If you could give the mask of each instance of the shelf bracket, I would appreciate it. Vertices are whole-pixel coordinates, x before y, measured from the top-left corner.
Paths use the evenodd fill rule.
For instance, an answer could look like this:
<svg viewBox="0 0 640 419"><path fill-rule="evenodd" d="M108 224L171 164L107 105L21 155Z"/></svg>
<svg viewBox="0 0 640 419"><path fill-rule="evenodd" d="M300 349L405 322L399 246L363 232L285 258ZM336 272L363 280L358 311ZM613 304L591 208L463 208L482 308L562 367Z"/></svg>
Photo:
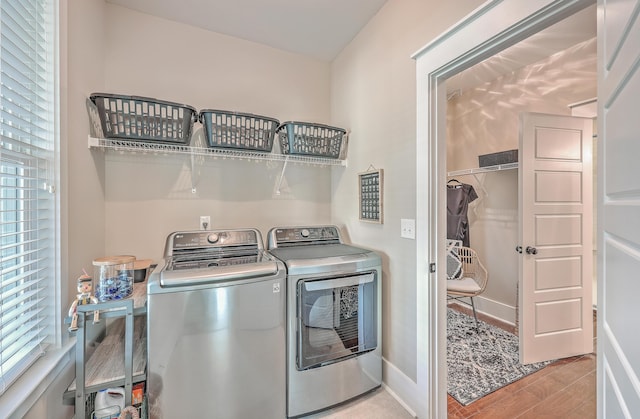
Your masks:
<svg viewBox="0 0 640 419"><path fill-rule="evenodd" d="M484 186L484 178L482 179L480 179L476 173L472 173L472 175L476 181L481 190L484 194L484 196L489 196L489 194L485 187Z"/></svg>
<svg viewBox="0 0 640 419"><path fill-rule="evenodd" d="M197 190L194 179L195 161L195 154L194 152L190 152L190 172L191 188L191 192L192 194L196 194Z"/></svg>
<svg viewBox="0 0 640 419"><path fill-rule="evenodd" d="M284 161L280 175L278 181L276 189L276 195L280 195L281 193L281 187L284 176L289 159L288 156L284 159Z"/></svg>

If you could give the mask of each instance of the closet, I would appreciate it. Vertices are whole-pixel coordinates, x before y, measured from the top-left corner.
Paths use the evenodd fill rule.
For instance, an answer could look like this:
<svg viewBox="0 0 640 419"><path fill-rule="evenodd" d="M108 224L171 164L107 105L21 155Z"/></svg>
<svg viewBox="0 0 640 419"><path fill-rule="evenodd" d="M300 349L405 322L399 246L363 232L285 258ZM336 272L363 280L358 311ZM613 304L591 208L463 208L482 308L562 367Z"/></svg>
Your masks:
<svg viewBox="0 0 640 419"><path fill-rule="evenodd" d="M454 179L473 188L478 197L470 202L467 212L469 227L469 246L477 252L489 275L489 283L484 295L476 299L477 310L512 324L516 324L518 265L518 254L514 251L518 240L518 163L507 164L481 168L477 167L447 172L448 188Z"/></svg>
<svg viewBox="0 0 640 419"><path fill-rule="evenodd" d="M470 245L478 254L489 273L489 283L483 297L476 299L476 306L479 311L515 325L518 317L518 281L521 255L515 249L524 244L519 241L519 163L479 168L478 156L519 148L520 114L524 112L571 115L570 105L589 101L596 93L596 44L594 38L579 43L560 52L489 81L481 80L471 83L477 73L490 67L486 62L448 79L447 130L447 180L454 179L473 186L479 198L468 204ZM519 149L520 163L523 157Z"/></svg>

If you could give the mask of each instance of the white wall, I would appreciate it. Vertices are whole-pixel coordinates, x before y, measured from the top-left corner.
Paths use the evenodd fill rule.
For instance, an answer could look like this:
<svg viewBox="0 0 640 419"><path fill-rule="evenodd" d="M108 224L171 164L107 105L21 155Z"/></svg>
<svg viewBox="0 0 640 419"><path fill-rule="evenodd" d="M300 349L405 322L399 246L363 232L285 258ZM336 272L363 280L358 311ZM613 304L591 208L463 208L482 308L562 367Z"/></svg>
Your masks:
<svg viewBox="0 0 640 419"><path fill-rule="evenodd" d="M410 392L417 375L416 343L416 297L415 240L400 238L400 218L416 219L416 202L415 198L416 100L415 62L410 55L480 5L482 1L454 2L407 0L388 2L332 64L331 106L332 120L336 125L349 127L352 131L349 153L349 164L344 172L334 172L332 210L334 222L346 225L353 242L376 249L383 255L383 354L385 361L385 382L392 383L392 389L411 406ZM357 174L367 170L371 165L384 171L384 224L378 225L360 222L358 218ZM417 226L418 231L424 226Z"/></svg>
<svg viewBox="0 0 640 419"><path fill-rule="evenodd" d="M281 121L296 120L330 123L330 68L329 63L285 52L250 42L147 15L118 6L107 4L106 9L105 56L105 91L112 93L146 96L188 104L199 110L208 108L252 113L273 117ZM286 170L280 196L275 190L283 163L197 158L192 172L190 156L126 154L108 153L105 158L106 173L105 182L106 254L129 254L157 260L161 257L166 237L171 231L197 229L200 215L211 215L212 228L257 227L265 236L270 226L327 223L331 221L331 169L291 164ZM204 145L201 124L195 123L194 143ZM197 193L191 193L192 183Z"/></svg>
<svg viewBox="0 0 640 419"><path fill-rule="evenodd" d="M519 135L518 116L519 112L535 112L571 115L570 104L596 97L596 38L576 45L556 54L462 93L448 102L447 115L447 165L449 171L478 167L478 155L518 148ZM486 292L477 300L479 310L514 324L516 317L518 269L518 257L514 250L518 239L518 178L517 169L483 175L455 177L460 181L474 185L480 198L472 204L469 211L470 227L470 244L478 253L489 273L489 281ZM484 190L477 181L483 182Z"/></svg>
<svg viewBox="0 0 640 419"><path fill-rule="evenodd" d="M67 131L62 133L62 175L67 183L62 185L61 195L67 200L63 204L63 228L68 235L68 252L63 250L62 257L68 260L68 271L63 271L63 278L69 281L69 301L76 297L76 278L81 275L84 267L89 273L92 267L91 263L94 258L104 253L105 225L104 173L104 161L101 156L92 153L87 149L88 122L85 100L92 91L104 89L104 2L100 0L81 1L68 1L67 88L62 97L66 99L66 109L62 109L62 118L66 119Z"/></svg>

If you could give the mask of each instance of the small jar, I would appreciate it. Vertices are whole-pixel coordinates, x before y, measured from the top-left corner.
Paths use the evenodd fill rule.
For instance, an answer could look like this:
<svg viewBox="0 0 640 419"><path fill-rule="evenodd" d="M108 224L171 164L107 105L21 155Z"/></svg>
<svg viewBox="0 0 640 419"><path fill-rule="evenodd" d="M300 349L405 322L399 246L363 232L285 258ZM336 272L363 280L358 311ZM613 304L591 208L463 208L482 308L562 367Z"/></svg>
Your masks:
<svg viewBox="0 0 640 419"><path fill-rule="evenodd" d="M112 256L96 259L93 262L94 268L95 296L99 302L104 302L123 299L131 295L133 291L133 272L135 256L121 255L119 256Z"/></svg>

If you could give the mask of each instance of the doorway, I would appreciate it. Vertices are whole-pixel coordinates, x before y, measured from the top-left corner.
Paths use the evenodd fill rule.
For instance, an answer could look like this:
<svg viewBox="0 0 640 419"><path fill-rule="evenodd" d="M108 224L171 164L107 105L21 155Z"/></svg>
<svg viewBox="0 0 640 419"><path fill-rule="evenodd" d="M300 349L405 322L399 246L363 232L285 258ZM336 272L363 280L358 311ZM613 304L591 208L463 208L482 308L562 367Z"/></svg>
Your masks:
<svg viewBox="0 0 640 419"><path fill-rule="evenodd" d="M440 212L439 202L445 202L446 166L446 136L445 132L446 82L448 78L543 29L591 5L593 1L576 0L557 2L540 1L532 2L489 2L468 17L462 23L427 46L417 54L417 84L418 96L417 155L426 156L424 161L418 161L417 180L417 224L424 226L423 233L416 241L418 277L429 277L428 281L418 281L418 307L425 307L418 314L418 323L428 326L418 330L418 389L428 396L418 410L419 417L446 417L446 411L446 323L445 298L446 290L442 280L444 272L435 267L446 266L442 250L447 222Z"/></svg>
<svg viewBox="0 0 640 419"><path fill-rule="evenodd" d="M513 156L519 147L518 140L519 130L518 119L520 112L535 112L570 116L572 112L571 106L597 95L596 17L595 6L591 6L498 54L454 76L447 80L447 184L455 180L472 186L479 197L469 204L468 214L471 246L477 253L490 274L488 288L475 301L480 312L517 326L517 301L518 255L515 249L518 242L518 164L491 165L484 163L481 168L478 156L500 152ZM574 33L570 40L561 34Z"/></svg>
<svg viewBox="0 0 640 419"><path fill-rule="evenodd" d="M574 37L577 44L568 46L553 41L553 47L536 47L541 56L546 51L549 55L532 63L518 66L517 55L531 49L535 45L530 38L447 80L447 190L450 194L459 183L467 184L477 192L478 198L469 204L468 216L469 220L470 247L476 251L489 274L489 287L473 300L479 312L507 324L507 330L518 327L518 314L529 314L528 310L519 310L518 292L519 260L524 257L528 262L520 266L531 267L530 256L516 254L520 224L518 164L485 165L486 157L479 162L479 155L517 149L521 162L525 157L518 143L520 112L536 111L568 116L572 114L571 105L595 95L597 85L596 24L595 5L586 9L538 34L536 38L551 42L563 33L571 32L572 24L580 27L586 40ZM557 288L560 293L573 273L572 287L581 282L577 271L590 278L590 270L584 268L589 264L590 251L579 259L574 253L571 258L557 257L559 249L553 249L539 240L540 249L544 254L537 263L544 273L545 293ZM483 325L477 333L459 336L458 327L447 331L447 339L455 344L447 349L449 358L467 341L471 347L476 347L475 340L489 342L492 338L490 325ZM455 395L466 394L465 387L472 394L478 394L470 372L461 377L457 374L459 362L453 362L447 389L463 404L469 401ZM513 365L514 352L499 352L501 366ZM490 370L516 379L507 368L489 368L478 366L476 374ZM572 337L561 349L567 353L583 353L582 344L574 352L571 348L578 340ZM530 349L520 357L543 356L532 346L519 346ZM589 147L586 164L590 165L591 133L587 141ZM496 74L493 80L482 79L486 73ZM548 295L554 302L563 301L558 295ZM527 316L520 326L530 324L532 316ZM514 64L505 67L504 75L500 70L503 62ZM460 405L448 399L452 409ZM512 334L505 341L518 341ZM591 336L584 335L584 341L592 342ZM560 352L555 352L553 358L563 357ZM591 305L585 302L587 312L591 312ZM554 122L545 119L545 127ZM581 270L579 260L586 261ZM510 51L517 48L509 60ZM519 345L515 344L516 359ZM554 267L543 270L542 265ZM516 153L505 152L509 157ZM586 247L591 247L592 237ZM553 160L545 159L546 165ZM541 335L538 339L549 339ZM587 177L592 178L590 169Z"/></svg>

